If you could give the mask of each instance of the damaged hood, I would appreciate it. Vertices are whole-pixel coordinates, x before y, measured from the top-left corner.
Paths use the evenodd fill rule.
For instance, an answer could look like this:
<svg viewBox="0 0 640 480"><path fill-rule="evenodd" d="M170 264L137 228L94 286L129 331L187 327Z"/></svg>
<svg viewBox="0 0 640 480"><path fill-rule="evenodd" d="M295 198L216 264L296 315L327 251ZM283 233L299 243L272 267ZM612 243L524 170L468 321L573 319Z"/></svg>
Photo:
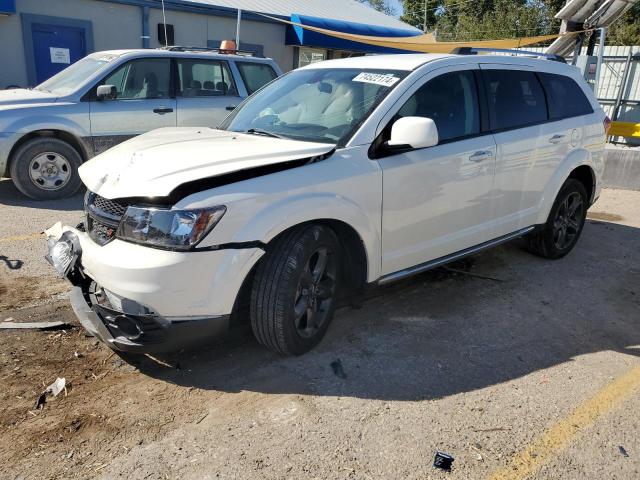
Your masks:
<svg viewBox="0 0 640 480"><path fill-rule="evenodd" d="M315 143L203 128L164 128L155 130L123 143L97 156L80 167L79 173L82 180L89 190L107 198L166 196L177 187L187 182L284 162L326 154L335 148L333 144Z"/></svg>

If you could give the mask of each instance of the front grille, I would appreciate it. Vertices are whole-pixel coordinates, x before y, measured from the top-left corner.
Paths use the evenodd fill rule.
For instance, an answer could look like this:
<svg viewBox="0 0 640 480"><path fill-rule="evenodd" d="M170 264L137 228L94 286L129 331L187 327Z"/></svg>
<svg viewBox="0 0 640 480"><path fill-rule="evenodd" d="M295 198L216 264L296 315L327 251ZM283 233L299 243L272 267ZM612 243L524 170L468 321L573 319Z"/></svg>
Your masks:
<svg viewBox="0 0 640 480"><path fill-rule="evenodd" d="M114 200L107 199L96 194L94 194L93 201L93 206L100 211L108 213L119 218L123 216L128 206L125 202Z"/></svg>
<svg viewBox="0 0 640 480"><path fill-rule="evenodd" d="M91 238L100 245L104 245L114 239L121 218L124 214L128 206L127 202L120 200L115 200L107 199L93 192L87 192L85 199L85 210L87 214L87 230Z"/></svg>

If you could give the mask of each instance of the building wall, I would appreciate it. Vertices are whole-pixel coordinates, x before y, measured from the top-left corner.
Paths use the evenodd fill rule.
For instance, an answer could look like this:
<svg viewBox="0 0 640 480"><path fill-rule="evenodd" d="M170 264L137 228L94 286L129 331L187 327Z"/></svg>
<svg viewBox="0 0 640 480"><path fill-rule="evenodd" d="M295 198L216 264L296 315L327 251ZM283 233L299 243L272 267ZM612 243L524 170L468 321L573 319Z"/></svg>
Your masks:
<svg viewBox="0 0 640 480"><path fill-rule="evenodd" d="M3 66L0 70L0 89L13 85L28 86L26 58L20 13L24 13L90 21L93 29L94 51L128 48L142 48L142 7L92 0L17 0L17 14L4 17L0 16L0 60ZM167 23L175 25L175 44L190 46L207 46L207 40L218 39L234 39L236 30L236 18L166 10ZM273 58L285 72L293 68L293 47L285 45L285 25L244 20L241 23L241 39L252 44L260 44L264 46L264 55ZM163 22L161 9L151 8L149 12L149 46L158 48L157 24Z"/></svg>
<svg viewBox="0 0 640 480"><path fill-rule="evenodd" d="M16 5L18 14L0 18L0 60L4 66L0 70L0 89L10 85L28 86L25 54L20 13L51 16L91 21L93 26L94 50L100 50L126 48L140 48L142 44L142 9L138 7L91 0L57 0L53 1L35 0L17 0Z"/></svg>
<svg viewBox="0 0 640 480"><path fill-rule="evenodd" d="M174 40L177 45L207 47L207 40L220 39L235 39L236 31L236 18L222 17L185 12L166 10L167 23L174 25ZM260 44L264 46L264 55L273 58L284 71L292 70L293 66L293 47L285 45L285 26L277 24L242 20L240 32L241 47L242 49L242 41L252 44ZM157 25L163 22L161 9L151 9L149 17L150 43L150 47L158 47Z"/></svg>

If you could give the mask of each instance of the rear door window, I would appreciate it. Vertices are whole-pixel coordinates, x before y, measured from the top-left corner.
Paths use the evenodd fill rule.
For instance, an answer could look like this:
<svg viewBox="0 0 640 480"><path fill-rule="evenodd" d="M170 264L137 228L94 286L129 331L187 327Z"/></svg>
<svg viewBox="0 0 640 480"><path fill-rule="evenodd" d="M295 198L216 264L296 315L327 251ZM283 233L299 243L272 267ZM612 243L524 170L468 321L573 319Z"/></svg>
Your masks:
<svg viewBox="0 0 640 480"><path fill-rule="evenodd" d="M593 113L593 109L589 101L580 86L571 78L566 76L547 73L540 73L539 75L549 100L549 113L552 120L560 119Z"/></svg>
<svg viewBox="0 0 640 480"><path fill-rule="evenodd" d="M197 59L189 59L177 58L178 72L178 95L185 98L199 97L222 96L237 96L237 90L228 66L227 61L213 61Z"/></svg>
<svg viewBox="0 0 640 480"><path fill-rule="evenodd" d="M270 65L261 63L237 62L236 63L248 93L250 95L277 77L276 73Z"/></svg>
<svg viewBox="0 0 640 480"><path fill-rule="evenodd" d="M514 70L490 70L483 70L490 112L491 129L497 131L512 129L540 123L548 120L547 107L545 95L541 85L534 72Z"/></svg>

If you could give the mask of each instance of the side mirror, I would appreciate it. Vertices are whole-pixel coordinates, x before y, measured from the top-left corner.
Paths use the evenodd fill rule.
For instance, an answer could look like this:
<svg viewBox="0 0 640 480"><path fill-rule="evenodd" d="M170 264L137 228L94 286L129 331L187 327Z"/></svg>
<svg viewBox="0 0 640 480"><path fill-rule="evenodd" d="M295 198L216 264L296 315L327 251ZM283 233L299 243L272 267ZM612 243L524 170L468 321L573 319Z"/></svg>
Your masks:
<svg viewBox="0 0 640 480"><path fill-rule="evenodd" d="M102 85L97 87L96 93L98 100L113 100L117 98L117 88L113 85Z"/></svg>
<svg viewBox="0 0 640 480"><path fill-rule="evenodd" d="M386 144L391 147L395 147L408 146L415 149L429 147L437 145L439 140L437 127L435 123L432 119L424 117L405 117L397 120L393 125L391 131L391 138Z"/></svg>

